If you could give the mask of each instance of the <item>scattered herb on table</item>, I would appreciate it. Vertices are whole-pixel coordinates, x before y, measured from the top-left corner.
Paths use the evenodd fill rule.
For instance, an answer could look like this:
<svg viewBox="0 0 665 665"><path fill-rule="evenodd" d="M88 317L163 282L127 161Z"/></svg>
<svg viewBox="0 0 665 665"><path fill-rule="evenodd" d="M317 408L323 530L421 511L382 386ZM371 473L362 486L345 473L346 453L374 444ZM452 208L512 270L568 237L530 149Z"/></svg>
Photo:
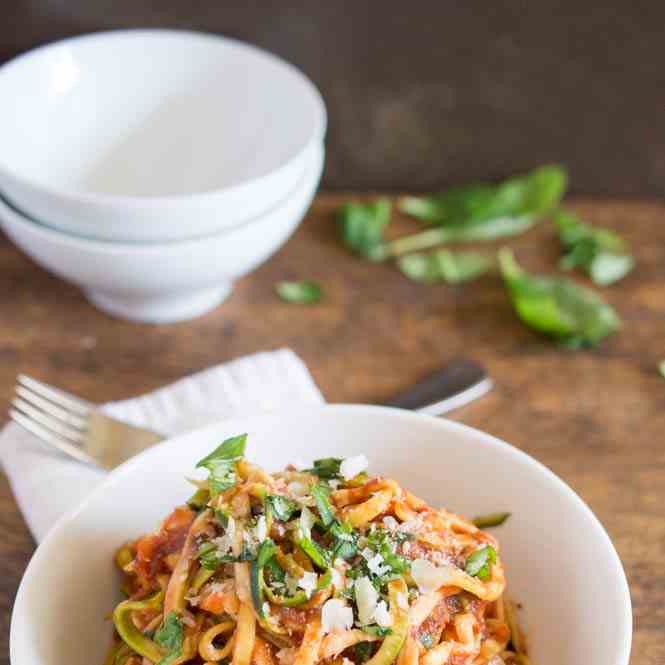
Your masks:
<svg viewBox="0 0 665 665"><path fill-rule="evenodd" d="M555 338L562 344L571 348L577 348L596 345L600 340L617 330L620 326L620 320L613 308L602 300L592 291L580 286L569 279L530 275L518 265L510 249L504 248L499 253L499 265L514 307L521 320L530 327Z"/></svg>
<svg viewBox="0 0 665 665"><path fill-rule="evenodd" d="M391 202L387 199L380 199L369 203L360 203L350 202L343 205L337 212L337 220L340 236L344 244L355 253L371 260L378 260L383 258L383 233L390 220L391 210Z"/></svg>
<svg viewBox="0 0 665 665"><path fill-rule="evenodd" d="M561 166L551 165L538 168L527 174L514 177L498 184L484 184L456 187L438 195L423 197L403 197L399 203L399 210L432 224L434 228L386 243L380 253L384 256L398 256L449 242L469 242L489 240L516 235L529 229L541 220L543 216L558 206L565 192L567 181L566 171Z"/></svg>
<svg viewBox="0 0 665 665"><path fill-rule="evenodd" d="M564 269L571 269L578 266L584 269L595 283L602 286L611 284L623 278L634 267L634 261L621 237L613 231L583 222L573 213L565 210L559 210L552 219L559 230L559 237L565 253L559 264Z"/></svg>
<svg viewBox="0 0 665 665"><path fill-rule="evenodd" d="M472 521L475 526L481 529L496 527L504 524L511 515L511 512L499 512L475 517Z"/></svg>
<svg viewBox="0 0 665 665"><path fill-rule="evenodd" d="M493 258L487 255L476 252L454 252L444 249L425 254L409 254L398 259L398 265L403 274L413 280L429 283L442 282L450 284L456 284L470 281L488 272L494 264Z"/></svg>
<svg viewBox="0 0 665 665"><path fill-rule="evenodd" d="M322 294L319 284L313 281L306 280L302 281L282 281L277 283L275 288L278 295L285 302L297 304L314 304L320 302Z"/></svg>

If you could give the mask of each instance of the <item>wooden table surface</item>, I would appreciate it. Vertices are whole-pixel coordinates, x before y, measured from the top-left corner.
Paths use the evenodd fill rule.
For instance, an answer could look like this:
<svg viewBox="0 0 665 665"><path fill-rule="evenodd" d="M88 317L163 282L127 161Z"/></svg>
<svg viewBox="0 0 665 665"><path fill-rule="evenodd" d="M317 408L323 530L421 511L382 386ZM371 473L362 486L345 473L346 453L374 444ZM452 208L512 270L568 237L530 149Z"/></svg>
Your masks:
<svg viewBox="0 0 665 665"><path fill-rule="evenodd" d="M665 384L656 367L665 356L665 204L636 202L574 201L572 206L593 221L617 229L631 242L639 264L633 275L603 292L623 317L624 329L593 351L566 352L524 328L513 315L500 281L491 275L464 287L426 286L410 282L391 265L371 265L350 255L337 243L332 212L347 195L320 195L298 233L273 259L239 283L228 301L209 315L190 322L163 326L139 325L113 320L91 308L77 290L43 272L0 236L0 402L8 403L17 371L24 371L97 401L123 398L159 387L182 376L250 352L288 346L303 357L328 400L338 402L378 402L403 389L429 371L463 354L483 362L496 382L496 389L484 399L454 413L453 418L501 437L546 464L574 488L605 525L626 567L634 605L635 627L633 665L665 664ZM7 635L13 596L34 547L4 478L0 483L0 587L2 662L7 662ZM526 267L553 271L559 247L550 226L544 225L511 243ZM278 279L318 279L325 291L325 302L311 308L280 303L272 287ZM397 220L397 229L409 229L412 222Z"/></svg>

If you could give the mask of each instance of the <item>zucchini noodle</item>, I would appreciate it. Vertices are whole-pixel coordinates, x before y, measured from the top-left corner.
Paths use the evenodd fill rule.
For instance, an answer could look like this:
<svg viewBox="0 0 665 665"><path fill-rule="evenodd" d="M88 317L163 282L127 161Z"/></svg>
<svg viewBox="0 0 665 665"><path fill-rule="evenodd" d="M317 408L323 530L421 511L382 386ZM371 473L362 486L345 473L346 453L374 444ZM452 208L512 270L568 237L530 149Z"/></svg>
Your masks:
<svg viewBox="0 0 665 665"><path fill-rule="evenodd" d="M177 507L156 531L119 547L114 559L124 578L121 587L128 597L113 610L114 640L104 665L449 665L530 665L525 638L518 624L517 606L507 598L505 574L497 539L464 518L444 509L434 509L390 478L367 476L365 457L315 460L312 469L269 473L244 459L245 434L224 441L196 466L208 471L208 479L195 481L197 490L186 505Z"/></svg>

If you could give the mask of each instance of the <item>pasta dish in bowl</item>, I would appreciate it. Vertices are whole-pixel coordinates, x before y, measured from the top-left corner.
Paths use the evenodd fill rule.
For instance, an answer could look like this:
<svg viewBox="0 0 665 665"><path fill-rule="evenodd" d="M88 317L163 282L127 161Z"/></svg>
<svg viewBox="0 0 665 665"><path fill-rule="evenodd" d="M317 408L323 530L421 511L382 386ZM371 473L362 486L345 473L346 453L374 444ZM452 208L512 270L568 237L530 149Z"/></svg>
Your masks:
<svg viewBox="0 0 665 665"><path fill-rule="evenodd" d="M524 638L517 624L515 607L507 597L505 575L498 540L479 527L499 525L507 515L488 516L469 521L444 509L433 508L391 478L369 475L365 456L317 459L307 468L292 465L272 474L244 458L247 435L232 436L196 464L208 472L186 504L176 507L154 531L119 547L115 559L124 576L122 590L126 597L113 610L114 640L105 665L202 665L393 665L529 665Z"/></svg>

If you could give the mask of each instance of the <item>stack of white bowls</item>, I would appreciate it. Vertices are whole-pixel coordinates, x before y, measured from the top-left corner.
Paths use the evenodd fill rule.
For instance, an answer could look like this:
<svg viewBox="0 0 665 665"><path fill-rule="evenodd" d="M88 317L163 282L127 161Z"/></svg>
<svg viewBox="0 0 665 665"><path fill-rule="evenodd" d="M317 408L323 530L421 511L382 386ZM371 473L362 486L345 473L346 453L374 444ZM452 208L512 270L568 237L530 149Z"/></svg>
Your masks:
<svg viewBox="0 0 665 665"><path fill-rule="evenodd" d="M227 297L235 280L253 270L283 244L303 218L317 189L324 163L325 106L316 88L299 70L272 55L235 40L199 33L164 30L130 30L94 34L47 45L19 57L0 67L0 223L9 237L42 267L81 287L90 301L108 313L128 319L155 322L183 320L206 312Z"/></svg>

